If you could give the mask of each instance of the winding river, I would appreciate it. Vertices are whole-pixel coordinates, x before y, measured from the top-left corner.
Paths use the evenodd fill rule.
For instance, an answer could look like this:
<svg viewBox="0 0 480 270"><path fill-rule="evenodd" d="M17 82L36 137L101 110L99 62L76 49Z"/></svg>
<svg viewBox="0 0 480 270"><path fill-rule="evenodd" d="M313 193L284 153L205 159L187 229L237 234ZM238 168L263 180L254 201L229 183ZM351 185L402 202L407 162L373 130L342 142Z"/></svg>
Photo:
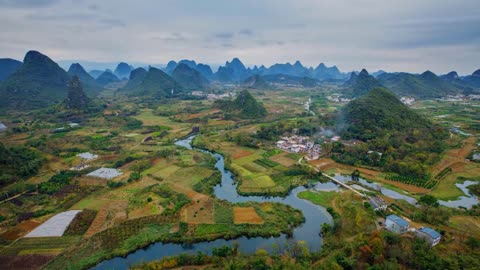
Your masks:
<svg viewBox="0 0 480 270"><path fill-rule="evenodd" d="M219 239L214 241L206 242L201 242L187 245L166 243L159 242L142 249L137 250L124 257L117 257L100 263L91 269L127 269L131 266L138 263L151 261L167 256L178 255L182 253L195 253L199 251L210 254L213 247L220 247L224 245L232 246L235 242L239 244L240 251L245 254L250 254L261 248L272 251L275 246L284 246L289 240L298 241L305 241L309 247L311 251L319 251L322 244L322 237L319 235L321 224L326 223L332 223L332 218L325 209L310 202L296 197L299 192L309 189L335 189L333 183L319 183L308 188L301 186L294 189L285 198L279 197L240 196L237 192L233 174L224 168L224 160L223 156L217 153L212 153L197 149L196 150L211 154L217 161L215 166L221 173L222 177L221 184L214 187L214 192L217 197L234 203L251 201L258 202L277 202L287 204L302 211L305 217L305 222L294 230L293 235L290 239L285 235L267 238L257 237L252 238L242 237L232 240ZM178 141L174 144L192 149L191 143L193 136L186 139Z"/></svg>

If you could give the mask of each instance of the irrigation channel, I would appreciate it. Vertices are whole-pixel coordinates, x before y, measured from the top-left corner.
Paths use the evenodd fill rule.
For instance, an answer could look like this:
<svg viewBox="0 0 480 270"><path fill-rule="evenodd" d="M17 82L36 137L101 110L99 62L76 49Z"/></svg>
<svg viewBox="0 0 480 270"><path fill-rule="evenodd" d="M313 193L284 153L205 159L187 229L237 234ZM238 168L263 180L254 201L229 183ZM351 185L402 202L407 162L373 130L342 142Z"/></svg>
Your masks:
<svg viewBox="0 0 480 270"><path fill-rule="evenodd" d="M217 160L215 166L221 173L222 177L221 184L214 187L214 194L220 199L227 200L234 203L241 202L277 202L286 204L302 211L306 221L298 227L294 229L293 236L289 238L284 234L278 237L272 237L268 238L256 237L252 238L242 237L231 240L220 239L208 242L201 242L187 245L157 242L145 248L137 250L124 257L116 257L112 259L104 261L92 268L97 270L104 269L127 269L131 266L142 262L146 262L162 258L162 257L178 255L182 253L195 253L199 251L210 254L213 247L232 246L235 242L238 243L240 251L245 254L253 254L258 248L274 251L274 246L283 247L289 241L305 241L312 252L321 250L322 240L320 234L321 224L333 222L332 218L325 209L310 202L296 197L299 192L309 189L322 189L324 185L328 188L330 183L325 184L319 183L308 188L301 186L294 189L285 197L240 196L237 192L237 184L235 184L233 174L224 168L224 160L223 156L217 153L208 152ZM191 142L194 136L192 136L186 139L178 141L174 144L192 149ZM199 151L206 152L206 151L198 149L193 149Z"/></svg>

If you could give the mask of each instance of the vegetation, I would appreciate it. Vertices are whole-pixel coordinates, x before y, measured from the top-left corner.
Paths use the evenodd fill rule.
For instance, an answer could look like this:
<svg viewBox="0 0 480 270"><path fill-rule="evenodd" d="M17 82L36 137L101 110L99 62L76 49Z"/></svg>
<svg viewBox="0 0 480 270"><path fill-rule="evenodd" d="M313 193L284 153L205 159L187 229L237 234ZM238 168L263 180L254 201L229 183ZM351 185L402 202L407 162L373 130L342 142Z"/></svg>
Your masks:
<svg viewBox="0 0 480 270"><path fill-rule="evenodd" d="M4 186L11 183L21 180L36 174L39 170L45 160L39 151L34 149L22 146L17 146L9 147L0 142L0 171L2 172L0 176L0 187Z"/></svg>
<svg viewBox="0 0 480 270"><path fill-rule="evenodd" d="M448 82L441 79L436 75L429 71L427 71L419 75L404 73L387 73L381 74L378 78L383 85L398 95L409 96L414 96L422 98L432 98L444 96L448 94L454 94L458 92L458 88Z"/></svg>
<svg viewBox="0 0 480 270"><path fill-rule="evenodd" d="M186 89L195 90L199 90L204 88L208 85L208 81L201 73L194 69L183 63L180 63L173 71L172 78L176 81Z"/></svg>
<svg viewBox="0 0 480 270"><path fill-rule="evenodd" d="M395 96L385 89L378 88L373 90L366 95L349 103L342 111L345 123L342 134L345 139L357 139L367 142L347 149L340 144L334 144L332 149L334 159L349 164L363 164L382 167L385 171L390 171L409 178L418 179L427 186L431 188L432 184L428 184L429 172L429 167L439 160L439 155L445 148L442 142L447 136L446 131L413 111L401 103ZM369 151L375 151L374 156L366 154Z"/></svg>
<svg viewBox="0 0 480 270"><path fill-rule="evenodd" d="M241 118L248 119L258 119L262 117L266 116L267 112L261 103L258 103L255 99L247 90L243 90L236 98L234 101L230 101L220 100L215 101L214 106L221 109L228 115L236 116Z"/></svg>
<svg viewBox="0 0 480 270"><path fill-rule="evenodd" d="M20 109L44 108L58 101L62 100L66 97L67 89L67 84L70 78L68 74L61 67L46 56L36 51L29 51L25 56L23 63L13 74L0 83L0 107Z"/></svg>
<svg viewBox="0 0 480 270"><path fill-rule="evenodd" d="M97 215L97 211L89 209L85 209L81 211L83 212L78 213L72 221L67 228L64 233L64 236L79 235L83 235L87 230L90 226L96 215Z"/></svg>

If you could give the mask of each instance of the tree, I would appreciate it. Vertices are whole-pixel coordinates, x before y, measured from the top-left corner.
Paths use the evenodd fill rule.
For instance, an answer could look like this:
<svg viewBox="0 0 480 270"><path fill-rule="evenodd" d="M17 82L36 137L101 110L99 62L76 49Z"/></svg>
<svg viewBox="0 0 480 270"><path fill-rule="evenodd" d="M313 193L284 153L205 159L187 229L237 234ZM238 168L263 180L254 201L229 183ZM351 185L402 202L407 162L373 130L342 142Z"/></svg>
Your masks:
<svg viewBox="0 0 480 270"><path fill-rule="evenodd" d="M428 194L421 197L420 198L418 202L420 204L426 206L434 207L438 207L439 205L438 199L431 195L428 195Z"/></svg>

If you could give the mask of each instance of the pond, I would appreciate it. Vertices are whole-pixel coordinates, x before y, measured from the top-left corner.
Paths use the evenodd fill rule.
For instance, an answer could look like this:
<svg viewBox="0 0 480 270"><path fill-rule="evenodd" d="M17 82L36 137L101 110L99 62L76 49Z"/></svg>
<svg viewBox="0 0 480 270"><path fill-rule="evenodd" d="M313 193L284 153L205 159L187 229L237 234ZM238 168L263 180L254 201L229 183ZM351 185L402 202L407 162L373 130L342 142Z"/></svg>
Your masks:
<svg viewBox="0 0 480 270"><path fill-rule="evenodd" d="M444 201L440 200L439 201L440 204L448 207L457 208L463 207L469 209L474 205L475 205L479 203L479 201L478 197L470 193L469 189L467 188L468 186L476 184L477 182L468 180L461 183L456 183L455 186L456 186L463 191L462 192L466 195L465 196L461 196L455 200Z"/></svg>
<svg viewBox="0 0 480 270"><path fill-rule="evenodd" d="M294 189L285 197L240 196L237 192L236 185L233 174L224 168L224 159L222 155L216 153L212 153L202 150L194 149L211 154L217 161L215 166L221 173L222 177L221 184L214 187L214 193L218 198L227 200L234 203L251 201L258 202L277 202L286 204L302 211L306 221L298 227L294 229L292 238L289 238L285 235L267 238L258 237L252 238L242 237L232 240L219 239L214 241L184 245L180 244L162 243L161 242L153 244L143 249L136 250L125 257L117 257L100 263L91 269L128 269L131 265L154 260L167 256L178 255L182 253L195 253L199 251L210 254L213 247L220 247L224 245L232 246L235 242L239 244L239 248L242 253L247 254L253 253L258 249L265 249L273 252L275 245L282 247L289 241L305 241L312 252L321 250L322 240L320 233L321 224L333 222L332 218L325 209L310 202L296 197L299 192L309 189L326 190L324 189L332 190L337 189L335 184L331 183L320 183L307 187L301 186ZM191 143L192 137L174 143L192 150Z"/></svg>

